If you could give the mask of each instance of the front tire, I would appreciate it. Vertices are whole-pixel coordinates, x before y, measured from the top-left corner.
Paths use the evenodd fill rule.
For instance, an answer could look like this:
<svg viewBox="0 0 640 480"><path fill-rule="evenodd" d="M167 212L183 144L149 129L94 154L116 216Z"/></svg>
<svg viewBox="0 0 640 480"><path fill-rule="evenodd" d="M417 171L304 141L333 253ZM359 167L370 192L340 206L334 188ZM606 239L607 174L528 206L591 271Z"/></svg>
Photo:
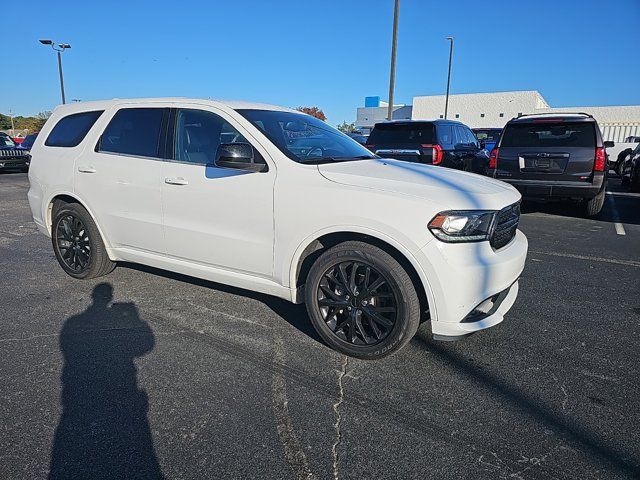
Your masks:
<svg viewBox="0 0 640 480"><path fill-rule="evenodd" d="M363 242L350 241L339 244L329 249L319 257L311 267L305 286L305 303L312 323L317 332L330 347L349 356L365 359L378 359L396 352L407 344L414 335L420 323L420 303L416 289L408 273L391 255L379 248Z"/></svg>
<svg viewBox="0 0 640 480"><path fill-rule="evenodd" d="M89 279L99 277L110 273L115 267L115 263L110 260L97 227L90 214L80 204L70 203L58 203L54 206L51 236L54 253L60 265L67 274L77 279Z"/></svg>

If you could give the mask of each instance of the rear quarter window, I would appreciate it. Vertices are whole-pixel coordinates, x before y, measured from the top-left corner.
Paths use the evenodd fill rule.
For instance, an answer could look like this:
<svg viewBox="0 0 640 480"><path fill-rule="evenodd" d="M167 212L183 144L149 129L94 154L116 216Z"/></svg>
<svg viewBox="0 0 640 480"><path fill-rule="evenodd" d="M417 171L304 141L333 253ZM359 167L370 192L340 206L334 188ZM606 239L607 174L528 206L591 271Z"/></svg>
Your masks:
<svg viewBox="0 0 640 480"><path fill-rule="evenodd" d="M45 146L64 147L74 147L80 144L88 132L104 111L88 111L69 115L60 119L51 131L45 142Z"/></svg>
<svg viewBox="0 0 640 480"><path fill-rule="evenodd" d="M506 126L502 138L501 147L596 147L596 134L593 122L564 122L562 123L516 123Z"/></svg>
<svg viewBox="0 0 640 480"><path fill-rule="evenodd" d="M410 143L431 144L435 143L435 129L433 124L426 123L402 124L388 123L390 124L380 124L375 126L368 139L368 143L373 144L393 144Z"/></svg>

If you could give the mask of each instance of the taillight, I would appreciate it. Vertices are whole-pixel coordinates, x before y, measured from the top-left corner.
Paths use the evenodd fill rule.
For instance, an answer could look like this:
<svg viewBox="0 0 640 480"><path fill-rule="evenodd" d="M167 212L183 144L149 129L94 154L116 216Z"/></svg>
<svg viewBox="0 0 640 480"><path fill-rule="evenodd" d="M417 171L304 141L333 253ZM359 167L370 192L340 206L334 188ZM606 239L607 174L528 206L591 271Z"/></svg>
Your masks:
<svg viewBox="0 0 640 480"><path fill-rule="evenodd" d="M606 167L606 155L604 147L596 147L595 152L595 157L594 166L593 170L597 172L604 172Z"/></svg>
<svg viewBox="0 0 640 480"><path fill-rule="evenodd" d="M421 144L421 147L426 148L431 148L432 150L432 164L434 165L438 165L442 162L444 154L444 152L441 147L440 145L436 144L435 145L429 144Z"/></svg>
<svg viewBox="0 0 640 480"><path fill-rule="evenodd" d="M497 160L499 152L499 148L495 148L491 150L489 158L489 168L494 169L498 168L497 167Z"/></svg>

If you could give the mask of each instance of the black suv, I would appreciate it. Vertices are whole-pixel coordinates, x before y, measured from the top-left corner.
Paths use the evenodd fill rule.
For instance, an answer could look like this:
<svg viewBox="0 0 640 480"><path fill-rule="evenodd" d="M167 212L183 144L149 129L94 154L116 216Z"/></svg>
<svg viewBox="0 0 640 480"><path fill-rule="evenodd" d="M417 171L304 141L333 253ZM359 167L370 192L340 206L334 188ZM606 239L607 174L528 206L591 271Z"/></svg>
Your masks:
<svg viewBox="0 0 640 480"><path fill-rule="evenodd" d="M479 173L484 173L488 160L487 156L483 150L484 146L467 126L459 122L446 120L425 121L412 120L408 121L392 121L375 124L365 146L380 156L413 162L430 164Z"/></svg>
<svg viewBox="0 0 640 480"><path fill-rule="evenodd" d="M590 216L597 215L601 210L604 203L607 178L608 162L605 147L612 146L612 142L603 142L601 132L597 123L591 115L580 113L524 115L511 120L506 124L498 144L491 152L487 171L488 175L511 184L519 190L524 198L539 200L578 200L584 203L586 214Z"/></svg>

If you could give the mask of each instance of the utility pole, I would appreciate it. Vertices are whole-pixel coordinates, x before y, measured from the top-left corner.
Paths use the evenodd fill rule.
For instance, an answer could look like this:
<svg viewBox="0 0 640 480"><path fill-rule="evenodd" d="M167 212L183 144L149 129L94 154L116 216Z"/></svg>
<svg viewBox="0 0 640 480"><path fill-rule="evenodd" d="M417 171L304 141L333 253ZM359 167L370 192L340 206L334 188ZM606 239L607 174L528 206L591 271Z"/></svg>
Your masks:
<svg viewBox="0 0 640 480"><path fill-rule="evenodd" d="M12 131L12 137L15 137L15 131L14 120L12 112L12 109L9 110L10 115Z"/></svg>
<svg viewBox="0 0 640 480"><path fill-rule="evenodd" d="M396 61L397 39L397 34L399 10L399 0L395 0L393 25L392 42L390 77L389 88L389 102L388 107L387 120L392 120L394 100L395 73Z"/></svg>
<svg viewBox="0 0 640 480"><path fill-rule="evenodd" d="M448 72L446 92L445 108L444 115L444 119L447 119L448 110L448 106L450 86L452 59L454 44L454 39L451 35L445 38L450 41L450 48L449 57Z"/></svg>

